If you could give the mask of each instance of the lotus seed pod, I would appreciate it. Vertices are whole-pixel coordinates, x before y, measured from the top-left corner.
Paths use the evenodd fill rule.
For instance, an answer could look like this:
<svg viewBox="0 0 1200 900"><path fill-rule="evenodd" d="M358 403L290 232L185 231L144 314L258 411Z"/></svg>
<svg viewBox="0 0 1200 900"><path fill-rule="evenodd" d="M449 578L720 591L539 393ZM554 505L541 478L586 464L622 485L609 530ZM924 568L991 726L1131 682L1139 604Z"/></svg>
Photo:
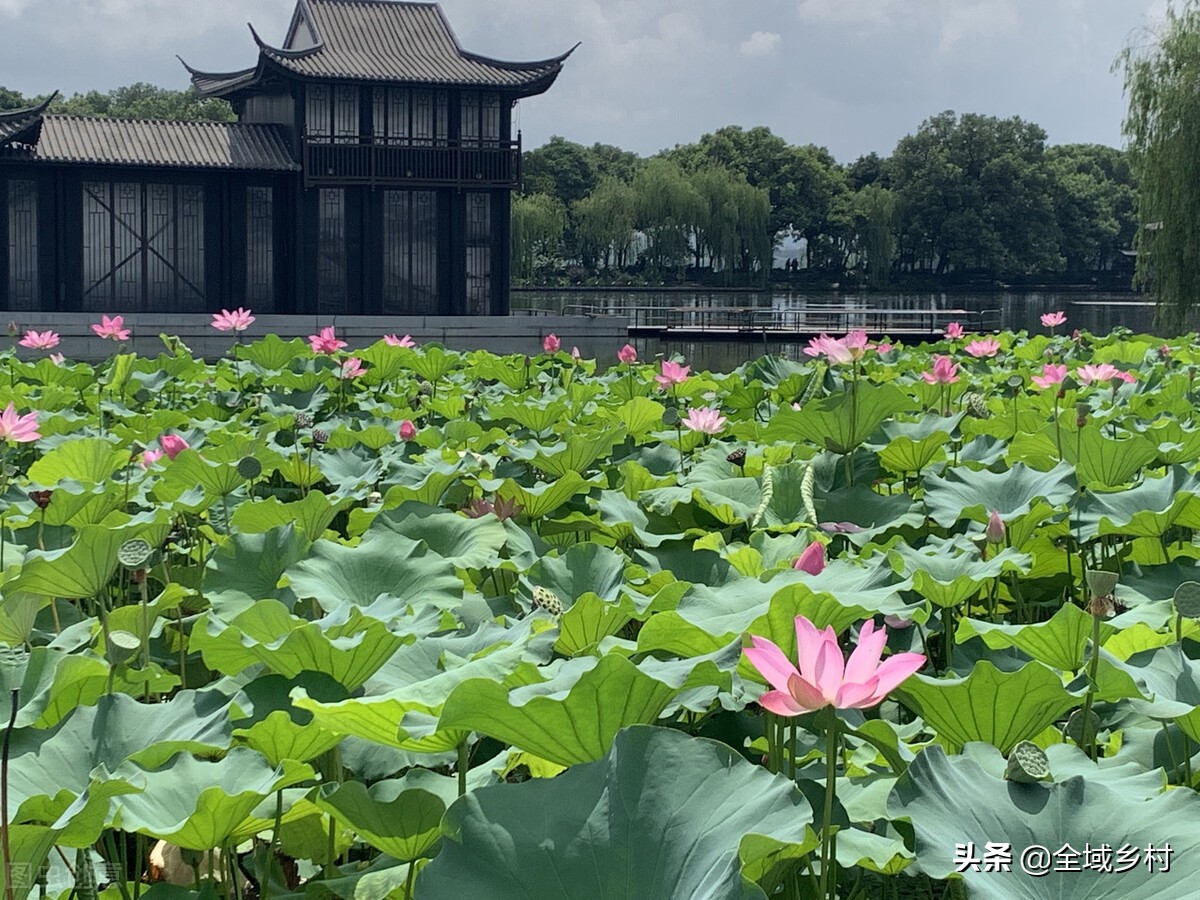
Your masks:
<svg viewBox="0 0 1200 900"><path fill-rule="evenodd" d="M739 448L728 454L726 458L728 462L739 467L743 467L747 456L747 452L745 448Z"/></svg>
<svg viewBox="0 0 1200 900"><path fill-rule="evenodd" d="M1087 570L1086 579L1089 590L1093 597L1108 597L1112 595L1119 580L1119 574L1100 570Z"/></svg>
<svg viewBox="0 0 1200 900"><path fill-rule="evenodd" d="M1029 741L1022 741L1015 746L1010 753L1005 774L1006 780L1022 783L1033 783L1052 780L1048 757L1041 748Z"/></svg>
<svg viewBox="0 0 1200 900"><path fill-rule="evenodd" d="M252 480L258 478L262 473L262 466L260 461L254 457L245 457L238 462L237 469L239 475L246 480Z"/></svg>
<svg viewBox="0 0 1200 900"><path fill-rule="evenodd" d="M986 403L986 399L983 395L976 392L971 392L966 397L967 414L973 418L986 419L991 417L991 412Z"/></svg>
<svg viewBox="0 0 1200 900"><path fill-rule="evenodd" d="M124 542L117 551L118 562L127 569L138 570L145 567L153 555L154 549L148 541L140 538L136 538Z"/></svg>
<svg viewBox="0 0 1200 900"><path fill-rule="evenodd" d="M1076 709L1069 718L1064 729L1064 735L1079 746L1083 739L1083 709ZM1090 711L1091 733L1094 736L1098 734L1101 728L1101 721L1096 712Z"/></svg>
<svg viewBox="0 0 1200 900"><path fill-rule="evenodd" d="M1174 603L1177 614L1184 617L1200 619L1200 582L1191 581L1180 584L1176 589L1174 595Z"/></svg>
<svg viewBox="0 0 1200 900"><path fill-rule="evenodd" d="M560 616L564 610L561 601L554 592L546 588L539 586L533 587L532 596L534 607L540 607L548 612L553 616Z"/></svg>

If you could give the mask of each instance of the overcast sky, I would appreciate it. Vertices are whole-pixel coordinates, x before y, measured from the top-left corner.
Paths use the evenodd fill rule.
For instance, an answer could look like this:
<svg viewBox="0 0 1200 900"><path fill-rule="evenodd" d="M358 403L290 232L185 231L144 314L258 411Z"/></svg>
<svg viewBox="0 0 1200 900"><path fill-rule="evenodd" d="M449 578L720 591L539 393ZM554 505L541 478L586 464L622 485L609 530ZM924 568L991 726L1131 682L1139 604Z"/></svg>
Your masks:
<svg viewBox="0 0 1200 900"><path fill-rule="evenodd" d="M517 114L529 148L557 134L582 143L605 142L648 154L728 125L765 125L792 142L825 145L844 163L872 150L886 155L927 117L945 109L1025 118L1044 126L1052 142L1096 142L1119 145L1124 103L1121 76L1110 68L1125 44L1146 40L1146 29L1160 19L1167 0L444 0L443 5L466 49L507 59L544 59L583 41L550 94L523 102ZM177 88L188 83L174 53L200 69L223 70L251 66L257 55L245 22L251 21L266 39L281 43L294 0L0 0L0 84L27 93L107 89L140 80Z"/></svg>

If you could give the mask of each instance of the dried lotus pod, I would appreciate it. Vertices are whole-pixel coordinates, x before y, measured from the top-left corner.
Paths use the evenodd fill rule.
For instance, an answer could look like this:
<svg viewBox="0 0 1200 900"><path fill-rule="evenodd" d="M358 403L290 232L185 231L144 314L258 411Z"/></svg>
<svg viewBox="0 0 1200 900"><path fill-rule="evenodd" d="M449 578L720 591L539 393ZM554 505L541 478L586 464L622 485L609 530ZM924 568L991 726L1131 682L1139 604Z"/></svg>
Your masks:
<svg viewBox="0 0 1200 900"><path fill-rule="evenodd" d="M532 599L534 607L539 607L547 611L553 616L561 616L563 611L562 603L558 596L552 591L546 588L539 586L535 586L532 592Z"/></svg>

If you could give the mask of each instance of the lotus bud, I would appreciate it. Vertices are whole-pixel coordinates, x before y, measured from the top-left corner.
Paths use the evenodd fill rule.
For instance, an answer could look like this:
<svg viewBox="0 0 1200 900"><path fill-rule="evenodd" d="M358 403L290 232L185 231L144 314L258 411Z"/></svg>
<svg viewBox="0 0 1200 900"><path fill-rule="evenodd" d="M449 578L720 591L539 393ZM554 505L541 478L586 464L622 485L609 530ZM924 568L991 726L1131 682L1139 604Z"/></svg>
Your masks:
<svg viewBox="0 0 1200 900"><path fill-rule="evenodd" d="M1083 428L1087 423L1090 412L1090 408L1088 404L1080 402L1076 404L1076 424L1077 428Z"/></svg>
<svg viewBox="0 0 1200 900"><path fill-rule="evenodd" d="M811 575L819 575L826 566L824 545L818 541L813 541L806 548L793 565L793 569L805 572Z"/></svg>
<svg viewBox="0 0 1200 900"><path fill-rule="evenodd" d="M46 490L31 490L28 495L35 503L39 509L45 510L50 504L52 495L52 491Z"/></svg>
<svg viewBox="0 0 1200 900"><path fill-rule="evenodd" d="M414 424L411 420L406 420L401 423L399 430L399 437L405 441L412 441L416 436L417 430Z"/></svg>
<svg viewBox="0 0 1200 900"><path fill-rule="evenodd" d="M1004 543L1006 536L1006 528L1004 523L997 510L993 509L990 514L985 531L986 538L988 543L999 544Z"/></svg>
<svg viewBox="0 0 1200 900"><path fill-rule="evenodd" d="M15 338L19 334L20 330L18 325L15 321L11 320L8 323L8 334L10 338Z"/></svg>

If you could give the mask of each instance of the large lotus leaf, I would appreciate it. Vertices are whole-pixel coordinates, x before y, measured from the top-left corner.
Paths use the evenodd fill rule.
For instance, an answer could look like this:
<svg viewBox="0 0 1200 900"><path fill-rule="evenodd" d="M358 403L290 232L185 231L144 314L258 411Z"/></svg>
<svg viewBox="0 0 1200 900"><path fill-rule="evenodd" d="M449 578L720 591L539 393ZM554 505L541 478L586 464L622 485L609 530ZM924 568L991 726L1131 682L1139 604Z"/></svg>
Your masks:
<svg viewBox="0 0 1200 900"><path fill-rule="evenodd" d="M932 539L919 549L902 543L889 550L889 558L898 571L911 578L914 591L939 607L954 607L977 594L985 584L1009 571L1028 572L1030 556L1006 549L983 561L976 546L966 541Z"/></svg>
<svg viewBox="0 0 1200 900"><path fill-rule="evenodd" d="M307 696L303 689L294 690L294 705L313 714L314 725L339 734L350 735L402 750L431 753L445 752L459 746L467 732L456 728L439 728L438 714L450 693L460 684L474 678L505 685L523 662L542 662L549 658L555 637L553 630L541 638L509 632L505 641L500 626L482 626L475 634L445 638L425 638L397 653L367 684L365 696L334 703L323 703Z"/></svg>
<svg viewBox="0 0 1200 900"><path fill-rule="evenodd" d="M107 585L118 565L117 551L124 542L137 534L94 524L77 529L75 541L67 548L48 552L35 550L29 552L23 567L17 578L5 585L6 592L21 592L43 596L77 599L95 598Z"/></svg>
<svg viewBox="0 0 1200 900"><path fill-rule="evenodd" d="M815 499L821 522L850 523L869 533L906 526L918 528L924 525L925 517L920 505L907 492L888 495L878 493L866 485L860 484L823 494L819 493Z"/></svg>
<svg viewBox="0 0 1200 900"><path fill-rule="evenodd" d="M613 411L611 415L625 427L629 435L635 439L641 439L661 427L665 408L661 403L644 397L634 397Z"/></svg>
<svg viewBox="0 0 1200 900"><path fill-rule="evenodd" d="M48 487L54 487L67 480L90 486L103 484L113 477L114 473L130 460L129 449L115 446L109 440L101 438L76 438L50 451L30 465L27 475L30 482Z"/></svg>
<svg viewBox="0 0 1200 900"><path fill-rule="evenodd" d="M1088 487L1100 486L1113 488L1128 484L1142 468L1158 456L1157 445L1139 435L1124 439L1115 439L1104 435L1100 427L1083 428L1081 434L1064 435L1062 441L1063 457L1074 466L1079 482Z"/></svg>
<svg viewBox="0 0 1200 900"><path fill-rule="evenodd" d="M848 453L866 441L882 423L896 414L913 409L916 403L895 385L876 386L859 383L841 393L809 402L798 412L785 408L773 416L765 432L766 441L774 442L809 442L838 454Z"/></svg>
<svg viewBox="0 0 1200 900"><path fill-rule="evenodd" d="M616 602L624 581L626 559L622 554L593 542L575 544L560 556L548 556L538 561L521 576L521 593L526 601L530 601L532 588L541 587L553 591L566 608L586 593L592 593L609 602Z"/></svg>
<svg viewBox="0 0 1200 900"><path fill-rule="evenodd" d="M376 783L369 788L361 782L354 781L323 786L316 794L315 804L345 826L356 832L362 841L400 861L411 862L429 855L441 837L441 821L447 807L440 796L421 789L406 789L404 778Z"/></svg>
<svg viewBox="0 0 1200 900"><path fill-rule="evenodd" d="M589 491L592 485L576 472L568 472L556 481L530 486L521 485L512 478L506 479L496 492L497 497L517 503L525 515L532 519L538 519L549 515L577 495Z"/></svg>
<svg viewBox="0 0 1200 900"><path fill-rule="evenodd" d="M568 432L562 441L550 446L541 447L533 459L534 466L554 477L562 477L571 471L583 475L601 458L607 456L624 437L622 428L610 428L594 432Z"/></svg>
<svg viewBox="0 0 1200 900"><path fill-rule="evenodd" d="M1192 740L1200 741L1200 663L1187 657L1180 645L1171 645L1134 654L1120 668L1128 673L1146 696L1154 698L1151 702L1138 698L1131 701L1132 708L1139 714L1162 720L1174 720Z"/></svg>
<svg viewBox="0 0 1200 900"><path fill-rule="evenodd" d="M205 850L224 845L242 822L265 798L279 790L313 777L313 770L307 765L288 761L278 768L272 766L257 752L244 748L235 748L219 761L201 761L186 753L180 753L158 768L149 770L128 761L110 773L98 771L99 781L123 779L142 788L139 792L121 795L113 800L113 820L124 830L167 841L186 849Z"/></svg>
<svg viewBox="0 0 1200 900"><path fill-rule="evenodd" d="M438 504L448 489L458 478L462 468L462 461L457 459L450 463L438 457L418 464L396 463L390 464L387 479L380 488L384 495L384 508L393 508L408 499L433 505Z"/></svg>
<svg viewBox="0 0 1200 900"><path fill-rule="evenodd" d="M317 621L312 621L291 615L278 601L261 600L226 623L210 614L202 615L192 630L189 648L200 653L210 669L234 676L253 664L262 663L272 672L292 678L306 671L324 672L352 691L364 684L401 645L416 641L416 633L402 634L402 624L393 631L386 623L365 615L353 604L344 604Z"/></svg>
<svg viewBox="0 0 1200 900"><path fill-rule="evenodd" d="M289 524L296 528L311 541L319 539L337 515L350 501L345 498L329 497L317 491L312 491L300 500L284 503L273 497L240 504L231 516L231 525L236 531L244 533L264 533Z"/></svg>
<svg viewBox="0 0 1200 900"><path fill-rule="evenodd" d="M1192 791L1171 791L1141 802L1132 802L1111 787L1092 778L1078 775L1051 783L1019 783L995 777L969 757L950 758L938 747L929 747L911 764L894 789L889 805L891 816L909 818L915 831L917 859L924 872L937 879L949 877L960 868L954 863L956 846L972 842L979 857L988 843L1011 844L1014 861L1010 871L975 871L969 866L963 875L973 897L998 900L1040 900L1051 897L1067 900L1124 900L1128 898L1172 900L1190 893L1194 875L1190 866L1178 864L1200 850L1200 800ZM1174 855L1169 871L1157 866L1150 873L1144 861L1123 872L1055 866L1051 857L1046 873L1036 878L1021 871L1020 854L1030 846L1046 847L1049 855L1068 847L1078 855L1102 845L1110 847L1115 861L1117 849L1127 844L1144 851L1149 845L1160 847L1169 842Z"/></svg>
<svg viewBox="0 0 1200 900"><path fill-rule="evenodd" d="M1158 538L1175 525L1200 529L1200 481L1181 467L1173 466L1164 478L1147 478L1135 486L1118 492L1104 493L1090 492L1084 496L1073 519L1080 524L1083 537L1088 539L1096 535L1117 534L1139 537Z"/></svg>
<svg viewBox="0 0 1200 900"><path fill-rule="evenodd" d="M548 431L567 420L569 412L567 405L559 400L541 401L532 401L513 398L491 406L490 410L493 420L498 422L504 419L510 419L525 428L538 434Z"/></svg>
<svg viewBox="0 0 1200 900"><path fill-rule="evenodd" d="M609 654L581 674L578 667L562 669L560 676L545 683L512 689L489 679L472 679L457 686L447 699L440 718L441 727L458 730L474 730L533 753L547 760L567 766L599 759L607 753L617 732L629 725L654 723L663 712L677 690L670 685L651 677L623 657ZM577 663L591 664L592 660L577 660Z"/></svg>
<svg viewBox="0 0 1200 900"><path fill-rule="evenodd" d="M287 570L286 575L297 598L314 598L327 611L348 600L366 606L382 595L395 596L414 606L425 604L447 609L462 603L463 585L455 573L454 565L422 544L398 534L390 534L357 547L352 547L325 541L314 544L308 557Z"/></svg>
<svg viewBox="0 0 1200 900"><path fill-rule="evenodd" d="M936 679L920 675L911 676L896 692L897 697L919 714L946 745L959 746L974 741L990 743L1006 753L1020 741L1032 739L1080 701L1066 690L1059 675L1039 662L1031 662L1014 672L1003 672L988 660L976 662L971 673L965 678Z"/></svg>
<svg viewBox="0 0 1200 900"><path fill-rule="evenodd" d="M13 900L24 900L39 882L33 875L40 871L59 838L60 831L49 827L34 825L9 825L5 851L11 868L0 865L0 891L6 897L11 896ZM10 896L7 870L13 873Z"/></svg>
<svg viewBox="0 0 1200 900"><path fill-rule="evenodd" d="M607 758L574 767L554 779L485 788L458 800L446 814L446 837L440 855L419 874L416 895L429 900L457 900L468 895L493 900L623 900L750 900L767 896L739 873L738 849L744 835L761 834L780 842L803 843L811 820L811 809L792 783L749 763L724 744L662 728L632 727L618 735Z"/></svg>
<svg viewBox="0 0 1200 900"><path fill-rule="evenodd" d="M413 502L406 502L397 508L383 512L376 518L363 537L364 544L378 540L387 540L391 534L399 534L411 540L423 541L431 550L459 567L479 569L498 565L499 553L508 538L502 522L493 515L474 519L443 509Z"/></svg>
<svg viewBox="0 0 1200 900"><path fill-rule="evenodd" d="M944 475L926 475L924 482L930 516L940 525L948 528L965 517L984 523L992 510L997 510L1005 520L1030 512L1037 500L1045 500L1053 506L1065 505L1075 493L1072 467L1061 464L1046 472L1040 472L1019 463L1006 472L974 471L964 468L946 470Z"/></svg>
<svg viewBox="0 0 1200 900"><path fill-rule="evenodd" d="M677 526L669 517L655 516L653 521L644 509L634 500L617 491L601 491L595 503L602 527L609 536L619 543L631 538L644 547L657 548L667 541L681 540L684 534L670 530ZM652 527L659 529L652 531Z"/></svg>
<svg viewBox="0 0 1200 900"><path fill-rule="evenodd" d="M234 534L213 552L205 569L204 592L216 613L228 620L262 600L275 599L290 607L294 602L294 595L290 588L279 586L285 572L306 555L310 545L309 540L290 523L260 533Z"/></svg>
<svg viewBox="0 0 1200 900"><path fill-rule="evenodd" d="M607 602L594 593L588 592L580 597L566 609L559 619L559 638L555 645L557 651L566 656L576 656L593 651L604 638L619 632L630 619L629 614L623 611L618 605Z"/></svg>
<svg viewBox="0 0 1200 900"><path fill-rule="evenodd" d="M347 689L332 677L322 672L306 671L290 679L274 674L261 676L246 685L237 702L247 715L234 721L233 736L264 755L270 764L279 765L286 759L308 762L337 745L341 736L313 725L311 713L293 706L290 694L295 687L302 687L308 695L324 702L336 702L348 698Z"/></svg>
<svg viewBox="0 0 1200 900"><path fill-rule="evenodd" d="M189 449L179 453L166 469L158 484L154 488L155 495L168 502L175 499L192 487L200 484L209 498L226 497L248 480L240 474L237 463L219 462L203 457L198 451Z"/></svg>
<svg viewBox="0 0 1200 900"><path fill-rule="evenodd" d="M1015 646L1034 659L1065 672L1077 673L1083 664L1085 652L1092 635L1093 617L1071 603L1066 603L1047 621L1035 624L1015 625L996 624L968 618L961 619L955 637L959 643L979 636L989 648L997 650ZM1106 623L1101 623L1101 644L1113 634L1116 630Z"/></svg>
<svg viewBox="0 0 1200 900"><path fill-rule="evenodd" d="M1120 762L1119 757L1105 758L1098 764L1076 745L1068 743L1056 743L1044 747L1053 781L1060 784L1074 777L1082 777L1111 789L1126 801L1139 802L1151 799L1163 793L1168 785L1161 769L1150 770L1134 760ZM1006 758L993 746L981 743L971 743L962 748L962 756L975 760L991 777L1004 778L1008 765Z"/></svg>

